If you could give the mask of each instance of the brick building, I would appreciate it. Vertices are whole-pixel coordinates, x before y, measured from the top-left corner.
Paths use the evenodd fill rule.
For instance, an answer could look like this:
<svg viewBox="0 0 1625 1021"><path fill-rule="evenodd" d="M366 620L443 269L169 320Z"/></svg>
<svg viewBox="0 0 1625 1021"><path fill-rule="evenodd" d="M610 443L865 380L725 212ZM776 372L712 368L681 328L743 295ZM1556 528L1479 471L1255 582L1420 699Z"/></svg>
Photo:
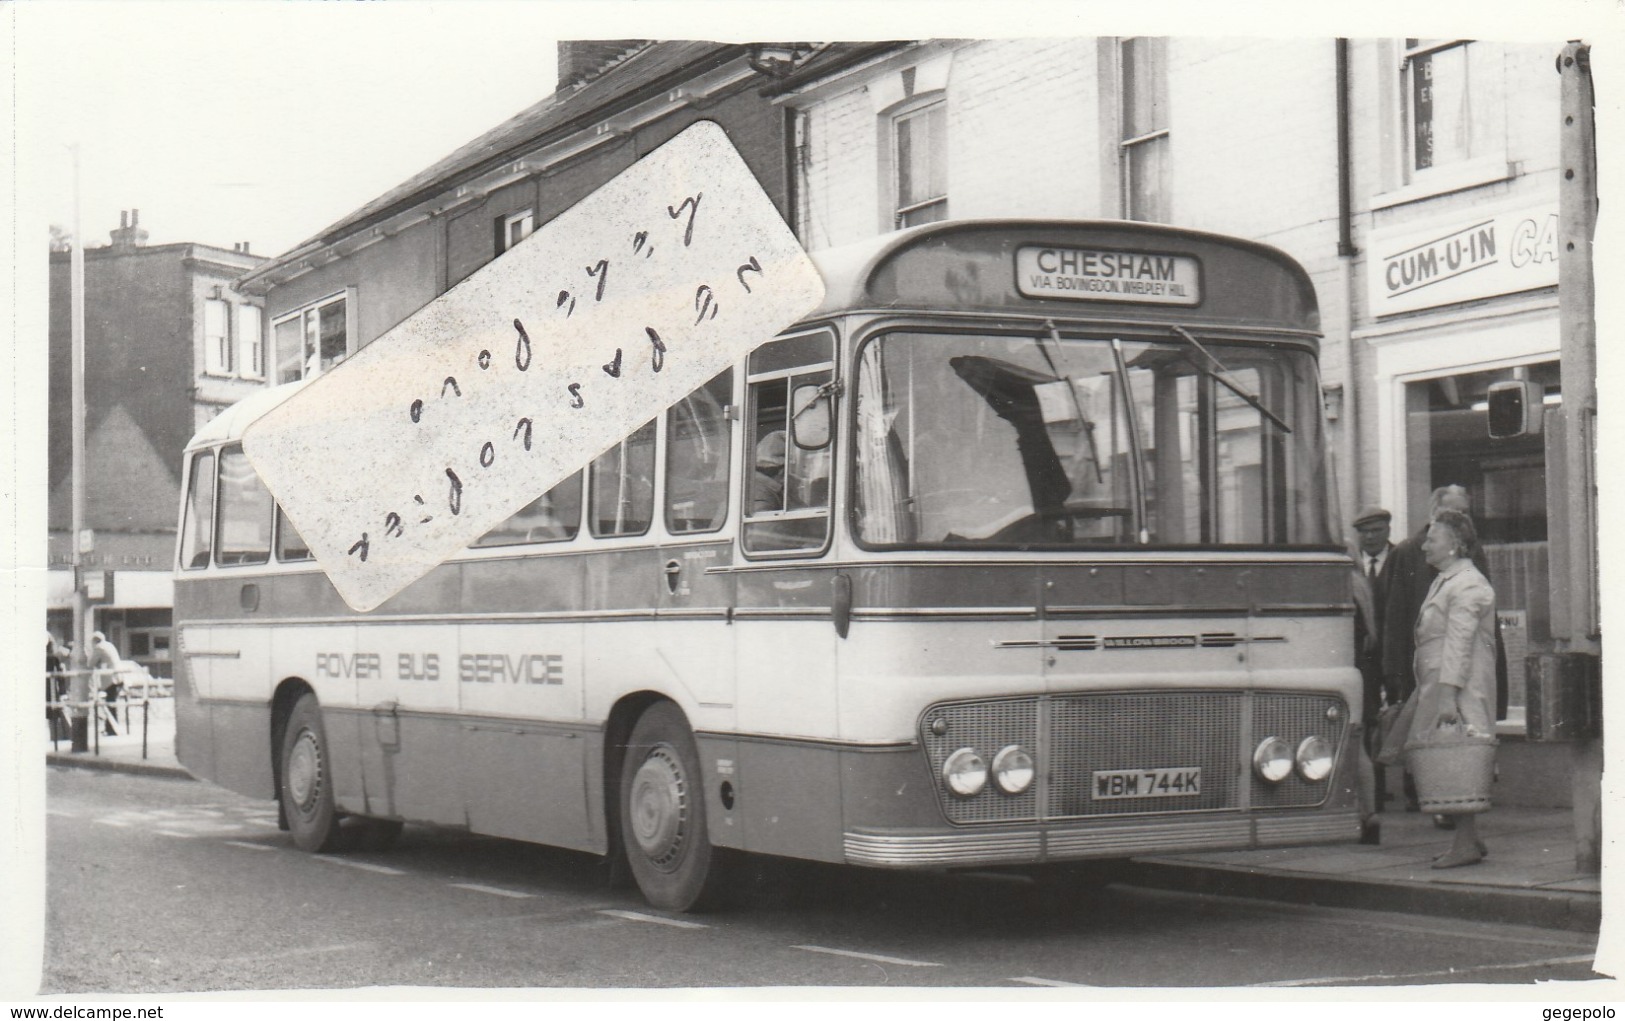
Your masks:
<svg viewBox="0 0 1625 1021"><path fill-rule="evenodd" d="M155 676L169 676L173 562L182 448L196 429L226 407L265 385L264 330L259 301L235 290L233 280L264 261L241 244L229 249L194 243L149 245L137 211L130 211L111 235L112 245L85 250L85 380L87 483L84 525L95 537L82 562L87 573L112 575L111 597L93 604L90 627L102 629L126 657L146 665ZM72 418L71 273L68 251L50 253L49 331L48 488L49 555L48 626L61 640L71 637Z"/></svg>

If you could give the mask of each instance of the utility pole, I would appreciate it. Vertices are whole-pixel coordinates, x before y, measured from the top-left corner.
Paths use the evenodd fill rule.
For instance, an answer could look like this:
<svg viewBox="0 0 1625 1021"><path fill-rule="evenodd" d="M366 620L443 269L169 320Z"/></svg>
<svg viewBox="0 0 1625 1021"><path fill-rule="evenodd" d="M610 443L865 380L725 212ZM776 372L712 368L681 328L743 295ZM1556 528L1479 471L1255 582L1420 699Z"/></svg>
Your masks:
<svg viewBox="0 0 1625 1021"><path fill-rule="evenodd" d="M1552 632L1556 650L1541 672L1580 695L1575 716L1585 718L1570 746L1577 865L1585 871L1600 871L1602 742L1601 727L1601 653L1598 585L1596 451L1597 408L1595 295L1593 251L1598 199L1596 172L1593 87L1587 44L1573 41L1563 48L1556 67L1561 77L1559 213L1559 282L1561 409L1559 430L1547 440L1548 479L1559 483L1548 491L1560 506L1549 507Z"/></svg>

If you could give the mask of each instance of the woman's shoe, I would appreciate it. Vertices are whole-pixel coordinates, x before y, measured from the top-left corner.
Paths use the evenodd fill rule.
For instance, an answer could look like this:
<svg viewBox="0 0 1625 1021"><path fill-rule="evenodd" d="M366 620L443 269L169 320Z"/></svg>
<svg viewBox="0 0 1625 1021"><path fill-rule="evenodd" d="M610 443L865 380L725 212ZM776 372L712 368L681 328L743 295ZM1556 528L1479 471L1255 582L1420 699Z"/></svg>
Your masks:
<svg viewBox="0 0 1625 1021"><path fill-rule="evenodd" d="M1476 847L1481 859L1488 856L1488 848L1481 839L1476 842ZM1433 856L1432 861L1437 862L1445 857L1448 852Z"/></svg>
<svg viewBox="0 0 1625 1021"><path fill-rule="evenodd" d="M1484 853L1477 847L1465 853L1449 852L1434 861L1431 867L1435 869L1444 869L1465 866L1475 864L1483 860Z"/></svg>

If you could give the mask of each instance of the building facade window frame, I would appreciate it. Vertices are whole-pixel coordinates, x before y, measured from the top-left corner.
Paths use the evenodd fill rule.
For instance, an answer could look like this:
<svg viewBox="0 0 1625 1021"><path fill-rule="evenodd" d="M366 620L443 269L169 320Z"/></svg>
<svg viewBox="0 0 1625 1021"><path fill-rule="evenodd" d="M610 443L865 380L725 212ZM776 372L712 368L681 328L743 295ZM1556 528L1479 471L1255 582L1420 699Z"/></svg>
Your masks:
<svg viewBox="0 0 1625 1021"><path fill-rule="evenodd" d="M265 376L265 349L263 308L247 303L236 306L238 334L238 368L240 376L245 379L263 380Z"/></svg>
<svg viewBox="0 0 1625 1021"><path fill-rule="evenodd" d="M499 256L534 232L535 226L534 209L527 208L518 212L496 217L496 251Z"/></svg>
<svg viewBox="0 0 1625 1021"><path fill-rule="evenodd" d="M1400 41L1398 109L1394 114L1399 127L1398 166L1394 173L1395 188L1373 198L1373 208L1381 208L1510 179L1513 170L1508 157L1505 58L1503 45L1480 40L1441 38L1407 38Z"/></svg>
<svg viewBox="0 0 1625 1021"><path fill-rule="evenodd" d="M205 298L203 304L202 325L204 345L204 372L213 376L229 376L233 374L234 364L230 323L231 304L222 298Z"/></svg>
<svg viewBox="0 0 1625 1021"><path fill-rule="evenodd" d="M884 114L887 158L889 166L887 200L891 207L890 229L900 229L948 219L949 214L947 97L944 90L911 97Z"/></svg>
<svg viewBox="0 0 1625 1021"><path fill-rule="evenodd" d="M355 349L354 313L354 288L347 288L278 315L272 321L272 355L277 384L314 377L343 362Z"/></svg>
<svg viewBox="0 0 1625 1021"><path fill-rule="evenodd" d="M1169 188L1169 151L1171 147L1168 114L1168 37L1135 36L1119 38L1116 48L1118 96L1118 147L1121 190L1120 201L1124 219L1151 222L1169 222L1171 214Z"/></svg>

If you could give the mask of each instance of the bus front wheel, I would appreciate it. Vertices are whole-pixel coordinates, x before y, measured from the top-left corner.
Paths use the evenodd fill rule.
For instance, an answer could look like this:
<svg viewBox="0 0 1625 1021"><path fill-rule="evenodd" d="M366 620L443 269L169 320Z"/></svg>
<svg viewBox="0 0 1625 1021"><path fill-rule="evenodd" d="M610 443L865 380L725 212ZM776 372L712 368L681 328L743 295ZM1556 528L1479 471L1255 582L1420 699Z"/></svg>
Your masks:
<svg viewBox="0 0 1625 1021"><path fill-rule="evenodd" d="M282 741L279 792L283 810L296 846L308 852L325 852L336 848L340 834L339 819L333 796L330 758L316 695L307 692L299 698L289 716Z"/></svg>
<svg viewBox="0 0 1625 1021"><path fill-rule="evenodd" d="M628 865L644 897L655 907L679 911L697 910L714 904L722 885L722 853L713 847L708 838L702 777L695 742L682 712L670 702L658 702L645 710L632 731L624 756L620 780L620 827Z"/></svg>

